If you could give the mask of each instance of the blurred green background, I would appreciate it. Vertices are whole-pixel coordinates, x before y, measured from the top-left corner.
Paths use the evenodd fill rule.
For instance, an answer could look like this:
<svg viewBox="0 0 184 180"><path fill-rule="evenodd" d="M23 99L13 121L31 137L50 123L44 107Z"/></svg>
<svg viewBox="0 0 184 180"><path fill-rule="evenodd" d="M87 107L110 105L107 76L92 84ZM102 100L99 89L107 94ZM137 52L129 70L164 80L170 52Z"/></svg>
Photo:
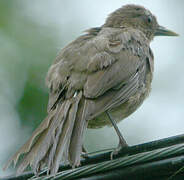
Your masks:
<svg viewBox="0 0 184 180"><path fill-rule="evenodd" d="M60 49L78 36L82 34L85 29L102 25L107 15L116 9L127 3L134 3L142 5L151 10L158 18L159 23L179 33L181 37L160 37L155 39L151 46L155 56L155 71L153 83L152 92L150 96L138 111L119 124L121 130L130 145L135 144L183 133L184 129L184 78L183 74L184 64L184 52L183 54L184 41L183 37L184 31L184 0L179 0L175 1L171 0L144 0L140 1L136 0L100 0L80 0L76 1L68 0L34 0L30 1L20 0L0 0L0 177L12 173L12 168L3 173L2 167L5 162L28 138L32 132L40 123L46 115L46 110L48 98L48 90L45 85L45 77L48 69ZM86 134L85 143L87 150L92 151L117 146L118 138L112 128L106 127L98 130L88 130Z"/></svg>

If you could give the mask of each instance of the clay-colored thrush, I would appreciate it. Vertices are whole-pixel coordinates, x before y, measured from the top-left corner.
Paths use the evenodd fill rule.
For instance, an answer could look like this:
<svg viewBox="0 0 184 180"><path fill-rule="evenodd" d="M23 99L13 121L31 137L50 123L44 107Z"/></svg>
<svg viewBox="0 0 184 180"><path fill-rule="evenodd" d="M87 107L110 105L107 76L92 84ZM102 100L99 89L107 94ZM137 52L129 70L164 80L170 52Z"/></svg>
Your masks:
<svg viewBox="0 0 184 180"><path fill-rule="evenodd" d="M86 33L75 40L61 50L52 66L50 68L46 80L47 85L50 90L48 108L48 115L34 132L30 138L10 160L7 165L13 161L16 165L20 155L24 154L23 158L18 168L18 173L24 171L26 167L30 165L36 174L43 166L48 166L48 173L55 174L58 170L59 164L69 162L72 167L79 166L82 151L83 139L83 135L86 128L99 128L112 123L119 137L119 148L127 145L120 132L117 127L116 123L130 115L139 107L150 92L154 66L153 54L150 48L150 43L155 36L177 36L177 34L163 27L158 24L155 16L148 10L141 6L135 5L126 5L109 15L104 25L100 27L89 29Z"/></svg>

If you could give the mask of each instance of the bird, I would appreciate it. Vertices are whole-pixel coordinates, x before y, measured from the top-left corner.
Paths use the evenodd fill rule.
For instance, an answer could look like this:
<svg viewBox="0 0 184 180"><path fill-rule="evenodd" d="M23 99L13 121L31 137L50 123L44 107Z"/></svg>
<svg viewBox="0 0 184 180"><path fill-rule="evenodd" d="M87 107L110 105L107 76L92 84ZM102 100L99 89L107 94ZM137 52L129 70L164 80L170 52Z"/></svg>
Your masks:
<svg viewBox="0 0 184 180"><path fill-rule="evenodd" d="M15 166L18 162L17 174L21 174L29 165L36 175L46 165L48 174L57 174L60 163L68 163L74 168L80 166L81 155L84 150L83 142L84 134L87 128L100 128L106 126L113 126L119 138L119 145L112 154L118 153L120 149L127 147L128 145L123 136L118 128L117 123L124 119L137 110L151 91L151 83L153 78L154 64L154 57L150 45L155 36L179 36L176 33L159 25L155 16L149 10L142 6L133 4L129 4L121 7L110 14L102 26L89 29L83 34L63 48L58 54L54 62L50 67L46 79L46 84L49 89L49 98L47 111L48 115L41 123L28 140L15 154L7 163L5 169L13 162ZM22 156L22 160L18 163L20 156Z"/></svg>

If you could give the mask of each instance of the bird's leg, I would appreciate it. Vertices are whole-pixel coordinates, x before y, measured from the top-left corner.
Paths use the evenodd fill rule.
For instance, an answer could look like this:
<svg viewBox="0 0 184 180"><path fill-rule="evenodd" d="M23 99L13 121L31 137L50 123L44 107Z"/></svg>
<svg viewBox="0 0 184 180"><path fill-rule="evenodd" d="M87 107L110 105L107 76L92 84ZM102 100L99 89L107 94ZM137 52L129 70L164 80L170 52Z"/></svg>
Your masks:
<svg viewBox="0 0 184 180"><path fill-rule="evenodd" d="M111 159L113 159L113 155L119 154L118 153L122 148L127 147L128 147L128 145L123 137L123 136L120 131L114 119L113 119L108 111L106 111L106 113L114 128L119 138L119 142L118 146L111 154Z"/></svg>

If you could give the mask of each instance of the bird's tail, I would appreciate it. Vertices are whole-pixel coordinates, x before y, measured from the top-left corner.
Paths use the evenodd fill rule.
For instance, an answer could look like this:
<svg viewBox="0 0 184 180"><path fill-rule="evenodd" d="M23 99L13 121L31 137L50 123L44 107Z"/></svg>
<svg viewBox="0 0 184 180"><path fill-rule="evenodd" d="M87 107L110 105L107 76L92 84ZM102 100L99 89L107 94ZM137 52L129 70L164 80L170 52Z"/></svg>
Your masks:
<svg viewBox="0 0 184 180"><path fill-rule="evenodd" d="M55 174L58 170L60 162L68 162L74 167L80 165L80 159L82 148L82 141L83 133L87 126L87 121L81 117L82 111L83 102L82 97L82 92L79 92L76 96L68 100L64 100L62 103L58 103L55 109L50 111L48 115L40 125L34 132L32 136L8 162L5 167L5 170L13 161L15 166L20 156L24 154L23 158L17 170L17 174L21 173L30 165L36 175L45 164L48 168L48 174Z"/></svg>

